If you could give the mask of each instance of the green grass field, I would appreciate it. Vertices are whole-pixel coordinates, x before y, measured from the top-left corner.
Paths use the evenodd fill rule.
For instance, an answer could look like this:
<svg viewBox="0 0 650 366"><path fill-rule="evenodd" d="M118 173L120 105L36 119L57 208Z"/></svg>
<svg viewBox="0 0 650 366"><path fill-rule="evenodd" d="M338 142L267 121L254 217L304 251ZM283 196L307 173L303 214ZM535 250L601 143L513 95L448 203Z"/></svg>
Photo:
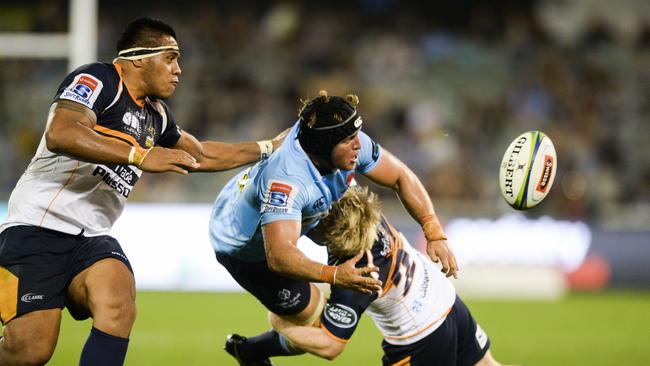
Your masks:
<svg viewBox="0 0 650 366"><path fill-rule="evenodd" d="M466 301L474 315L492 340L492 352L499 361L510 364L531 365L650 365L650 293L609 292L601 294L574 294L561 301L552 302L502 301ZM253 335L267 330L265 310L250 295L225 293L168 293L140 292L138 296L138 318L132 334L126 365L237 365L221 348L227 334L235 331L244 335ZM333 363L341 365L379 365L381 360L380 335L369 318L365 317L343 355ZM75 322L65 311L58 347L49 365L76 365L91 322ZM331 365L331 362L304 355L292 358L275 358L275 365Z"/></svg>

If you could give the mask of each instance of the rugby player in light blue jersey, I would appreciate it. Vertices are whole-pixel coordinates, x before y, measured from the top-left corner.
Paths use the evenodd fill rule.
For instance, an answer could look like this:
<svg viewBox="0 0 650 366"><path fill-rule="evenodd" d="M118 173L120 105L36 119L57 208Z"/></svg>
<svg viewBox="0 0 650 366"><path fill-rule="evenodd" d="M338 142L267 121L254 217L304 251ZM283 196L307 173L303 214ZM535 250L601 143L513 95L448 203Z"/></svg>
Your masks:
<svg viewBox="0 0 650 366"><path fill-rule="evenodd" d="M400 161L361 131L362 120L356 109L359 100L356 95L330 96L323 90L319 96L306 102L299 114L299 119L280 148L267 159L241 172L230 180L218 196L214 205L210 225L210 238L218 260L242 287L251 293L273 313L295 324L310 324L317 320L322 310L324 298L316 286L309 282L323 282L369 294L381 290L381 282L369 275L379 269L372 267L356 268L354 264L361 259L362 253L337 266L325 265L308 259L296 246L299 237L309 233L327 213L332 203L340 199L357 173L365 175L377 184L394 189L410 214L422 225L427 241L427 251L432 260L441 262L444 274L456 277L457 265L425 189L413 172ZM241 365L268 365L271 361L246 350L263 348L266 355L290 355L300 351L293 348L285 338L273 331L248 339L237 335L229 336L225 350L235 357Z"/></svg>

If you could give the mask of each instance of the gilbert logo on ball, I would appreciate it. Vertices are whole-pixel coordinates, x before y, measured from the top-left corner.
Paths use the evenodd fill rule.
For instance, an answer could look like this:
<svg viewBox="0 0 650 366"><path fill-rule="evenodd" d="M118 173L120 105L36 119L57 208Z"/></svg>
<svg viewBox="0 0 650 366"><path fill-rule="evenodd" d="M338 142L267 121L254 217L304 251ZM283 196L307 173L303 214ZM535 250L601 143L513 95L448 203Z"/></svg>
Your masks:
<svg viewBox="0 0 650 366"><path fill-rule="evenodd" d="M508 147L502 159L499 176L499 184L502 195L510 206L519 210L524 210L535 206L540 203L549 192L554 180L557 168L557 158L554 146L550 138L540 131L528 131L518 136Z"/></svg>

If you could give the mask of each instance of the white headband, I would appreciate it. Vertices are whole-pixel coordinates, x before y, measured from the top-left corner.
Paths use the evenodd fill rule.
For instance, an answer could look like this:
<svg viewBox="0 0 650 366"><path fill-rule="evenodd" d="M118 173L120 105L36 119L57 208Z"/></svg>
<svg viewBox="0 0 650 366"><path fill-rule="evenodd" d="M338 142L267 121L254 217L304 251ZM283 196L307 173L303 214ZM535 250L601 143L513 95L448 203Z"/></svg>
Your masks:
<svg viewBox="0 0 650 366"><path fill-rule="evenodd" d="M118 57L114 58L114 62L120 59L133 60L137 60L152 57L171 50L174 51L179 51L179 47L176 45L167 45L169 46L149 47L136 47L122 50L118 52Z"/></svg>

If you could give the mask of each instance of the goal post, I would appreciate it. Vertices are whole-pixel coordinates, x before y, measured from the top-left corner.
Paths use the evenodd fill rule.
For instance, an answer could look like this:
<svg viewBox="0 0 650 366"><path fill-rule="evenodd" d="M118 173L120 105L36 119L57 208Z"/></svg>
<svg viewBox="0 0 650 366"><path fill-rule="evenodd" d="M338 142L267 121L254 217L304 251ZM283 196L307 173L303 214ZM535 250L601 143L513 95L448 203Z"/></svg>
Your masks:
<svg viewBox="0 0 650 366"><path fill-rule="evenodd" d="M96 61L97 55L97 18L98 0L70 0L68 33L46 33L12 32L0 33L0 59L7 58L35 58L40 59L63 58L68 60L68 69L72 70L83 64Z"/></svg>

